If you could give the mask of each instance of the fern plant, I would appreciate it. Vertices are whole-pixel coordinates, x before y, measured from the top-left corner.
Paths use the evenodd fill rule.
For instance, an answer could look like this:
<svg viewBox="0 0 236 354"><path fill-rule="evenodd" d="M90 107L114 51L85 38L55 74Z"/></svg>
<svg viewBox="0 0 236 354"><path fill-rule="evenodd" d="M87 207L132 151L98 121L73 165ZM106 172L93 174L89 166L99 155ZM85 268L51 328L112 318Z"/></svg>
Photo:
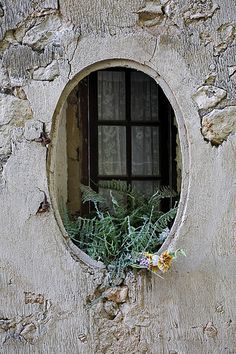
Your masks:
<svg viewBox="0 0 236 354"><path fill-rule="evenodd" d="M87 186L81 185L82 197L82 203L93 203L95 212L90 215L82 217L74 218L66 213L64 220L64 224L67 231L72 240L85 252L92 258L105 264L113 276L122 277L127 268L134 264L141 253L147 251L153 253L157 251L165 239L176 215L177 207L175 206L166 212L160 211L161 199L175 197L176 195L169 187L163 187L159 189L150 197L144 195L129 186L126 186L119 181L110 181L101 183L100 187L110 190L108 202L104 197ZM107 205L111 205L110 209Z"/></svg>

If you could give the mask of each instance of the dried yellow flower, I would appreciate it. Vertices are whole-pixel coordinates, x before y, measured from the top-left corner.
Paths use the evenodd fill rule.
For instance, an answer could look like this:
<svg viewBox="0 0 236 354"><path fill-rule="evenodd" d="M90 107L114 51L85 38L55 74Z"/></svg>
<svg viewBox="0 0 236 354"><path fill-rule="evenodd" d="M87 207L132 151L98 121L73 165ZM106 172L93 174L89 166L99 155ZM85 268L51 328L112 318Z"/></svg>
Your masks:
<svg viewBox="0 0 236 354"><path fill-rule="evenodd" d="M173 254L172 256L168 251L166 251L162 253L159 258L158 263L157 265L159 269L163 272L165 272L169 270L171 266L173 258Z"/></svg>

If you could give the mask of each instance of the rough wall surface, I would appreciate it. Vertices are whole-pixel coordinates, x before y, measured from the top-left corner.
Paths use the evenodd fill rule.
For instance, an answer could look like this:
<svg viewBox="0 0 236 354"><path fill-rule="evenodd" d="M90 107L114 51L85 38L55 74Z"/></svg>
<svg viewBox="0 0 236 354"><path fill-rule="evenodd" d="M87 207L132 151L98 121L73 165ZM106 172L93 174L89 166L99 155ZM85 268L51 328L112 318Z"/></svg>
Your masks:
<svg viewBox="0 0 236 354"><path fill-rule="evenodd" d="M0 258L0 352L4 354L44 353L49 354L135 353L162 354L236 354L235 332L236 328L235 307L236 180L235 173L236 143L236 85L236 5L234 0L163 0L151 1L137 0L25 1L1 0L0 5L0 76L1 80L0 97L0 233L1 237ZM59 123L60 108L75 84L79 74L98 62L111 63L114 58L124 64L155 73L176 112L183 158L183 192L178 215L171 237L165 246L185 248L188 256L178 262L164 280L145 274L129 275L122 286L111 289L105 287L104 272L86 264L74 253L63 235L55 214L53 176L55 169L54 158L47 164L50 149L55 145L54 132ZM52 185L49 194L48 180Z"/></svg>

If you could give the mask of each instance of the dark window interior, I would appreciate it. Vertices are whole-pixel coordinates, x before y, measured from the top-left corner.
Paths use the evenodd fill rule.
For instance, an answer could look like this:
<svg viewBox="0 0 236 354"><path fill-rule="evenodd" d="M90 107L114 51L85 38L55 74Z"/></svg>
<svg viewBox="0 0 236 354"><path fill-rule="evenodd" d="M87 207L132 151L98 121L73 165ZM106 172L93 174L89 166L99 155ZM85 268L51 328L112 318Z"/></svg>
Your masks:
<svg viewBox="0 0 236 354"><path fill-rule="evenodd" d="M174 115L171 106L162 90L152 78L139 71L123 68L114 68L107 70L100 70L91 74L80 82L78 91L79 105L79 113L82 131L83 141L81 170L82 174L81 182L90 186L98 191L100 182L115 179L132 186L146 194L150 194L159 186L167 185L176 190L176 168L175 164L176 150L176 128L174 124Z"/></svg>

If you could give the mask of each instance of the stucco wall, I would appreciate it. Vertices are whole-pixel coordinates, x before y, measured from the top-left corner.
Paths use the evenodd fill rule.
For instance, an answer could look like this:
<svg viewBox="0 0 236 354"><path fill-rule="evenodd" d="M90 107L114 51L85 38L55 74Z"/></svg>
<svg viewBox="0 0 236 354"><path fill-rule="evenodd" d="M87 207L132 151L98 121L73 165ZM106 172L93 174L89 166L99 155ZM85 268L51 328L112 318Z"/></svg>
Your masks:
<svg viewBox="0 0 236 354"><path fill-rule="evenodd" d="M236 354L235 333L235 255L236 181L235 177L236 125L235 77L236 67L235 43L236 27L236 6L233 0L162 0L154 2L140 0L72 1L19 1L3 0L0 5L0 32L2 40L0 47L1 106L0 117L0 198L1 202L0 221L1 246L0 251L0 319L1 353L90 354L94 353L203 354ZM68 242L57 210L56 175L56 144L60 127L60 111L68 95L81 79L93 70L116 65L124 65L142 70L158 81L174 108L178 125L183 162L182 194L178 214L171 235L163 247L184 248L188 257L180 259L164 280L148 274L129 274L124 285L125 303L111 301L105 291L104 271Z"/></svg>

